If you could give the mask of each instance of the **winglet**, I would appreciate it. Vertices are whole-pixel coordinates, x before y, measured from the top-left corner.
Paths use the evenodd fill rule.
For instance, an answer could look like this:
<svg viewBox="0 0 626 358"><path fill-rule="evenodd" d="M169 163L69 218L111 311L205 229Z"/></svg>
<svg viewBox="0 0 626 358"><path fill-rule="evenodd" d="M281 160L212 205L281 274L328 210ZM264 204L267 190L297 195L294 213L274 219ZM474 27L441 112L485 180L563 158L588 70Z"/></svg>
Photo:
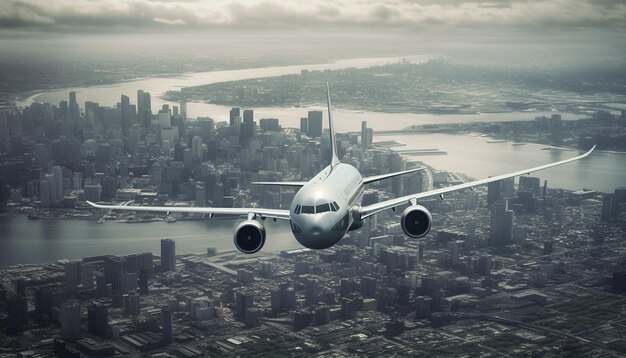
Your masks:
<svg viewBox="0 0 626 358"><path fill-rule="evenodd" d="M326 83L327 95L328 114L329 120L330 141L331 147L332 156L331 165L332 169L340 163L337 152L336 138L334 129L333 124L333 120L331 107L330 90L328 82Z"/></svg>

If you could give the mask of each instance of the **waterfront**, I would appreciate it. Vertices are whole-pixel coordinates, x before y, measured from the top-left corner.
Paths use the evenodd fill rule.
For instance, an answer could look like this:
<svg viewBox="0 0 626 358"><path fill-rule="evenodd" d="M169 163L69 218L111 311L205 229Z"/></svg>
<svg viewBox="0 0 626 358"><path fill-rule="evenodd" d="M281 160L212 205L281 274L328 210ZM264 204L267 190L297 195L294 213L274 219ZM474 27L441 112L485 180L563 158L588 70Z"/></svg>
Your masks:
<svg viewBox="0 0 626 358"><path fill-rule="evenodd" d="M393 146L393 150L411 150L435 148L447 152L447 155L412 156L411 160L422 161L436 169L462 173L477 179L489 177L566 159L575 156L580 151L570 150L543 150L547 146L537 144L515 145L508 141L489 143L490 138L476 135L424 134L408 134L406 135L392 135L376 136L374 141L395 141L407 144L403 146ZM626 186L626 154L595 151L590 157L566 165L530 174L548 180L549 188L562 188L575 191L585 188L610 193L617 187Z"/></svg>
<svg viewBox="0 0 626 358"><path fill-rule="evenodd" d="M232 242L233 229L238 220L179 221L171 224L163 222L136 224L126 224L110 222L98 225L95 221L73 220L29 220L22 216L0 218L0 229L3 233L0 243L0 268L15 264L49 262L65 258L77 258L107 254L124 254L149 251L158 253L160 238L172 238L177 240L177 254L204 252L207 247L215 247L221 251L234 249ZM463 173L476 178L482 178L569 158L575 155L578 151L541 150L546 146L531 144L516 147L510 142L487 143L490 138L472 135L430 134L409 134L405 135L388 135L375 137L375 141L398 141L407 145L392 148L396 150L435 148L445 151L447 155L416 156L412 159L422 161L436 169ZM626 154L596 152L588 158L564 166L532 174L548 181L548 186L576 190L586 188L610 193L617 187L626 185ZM293 237L288 224L281 221L274 222L267 220L268 236L264 251L273 253L301 247ZM435 222L432 229L441 229Z"/></svg>
<svg viewBox="0 0 626 358"><path fill-rule="evenodd" d="M167 101L160 98L166 91L195 86L213 84L222 82L269 77L300 73L302 69L314 70L362 68L407 60L414 63L423 63L433 56L421 55L378 58L357 58L340 60L333 63L305 65L299 65L202 72L170 77L147 78L107 85L59 89L38 93L17 104L24 107L34 101L56 103L67 99L70 91L76 91L79 103L86 101L96 102L104 106L115 106L119 101L122 94L135 98L137 91L142 90L150 93L153 112L165 104L172 106L181 105L176 102ZM360 131L361 121L368 121L368 126L376 130L398 130L414 125L477 122L493 122L531 120L538 116L551 115L552 112L541 111L533 112L483 113L472 114L392 113L354 110L335 108L336 128L339 132ZM325 104L297 107L249 107L255 111L255 118L278 118L282 126L299 128L300 118L305 116L309 110L326 110ZM186 104L188 118L210 117L217 121L228 121L230 107L208 103L190 102ZM574 120L583 116L573 113L561 113L563 120Z"/></svg>
<svg viewBox="0 0 626 358"><path fill-rule="evenodd" d="M151 252L160 253L160 239L165 238L175 239L177 254L205 252L208 247L214 247L221 251L234 250L232 235L239 220L206 220L188 221L180 220L175 223L158 222L135 224L108 222L100 224L93 220L57 220L53 219L31 220L22 215L0 217L0 231L3 233L0 240L0 268L18 264L53 262L60 259L80 259L84 257L103 255L126 255L132 253ZM268 238L263 250L267 252L278 253L283 250L302 248L292 236L288 223L281 221L273 222L269 219L266 223Z"/></svg>

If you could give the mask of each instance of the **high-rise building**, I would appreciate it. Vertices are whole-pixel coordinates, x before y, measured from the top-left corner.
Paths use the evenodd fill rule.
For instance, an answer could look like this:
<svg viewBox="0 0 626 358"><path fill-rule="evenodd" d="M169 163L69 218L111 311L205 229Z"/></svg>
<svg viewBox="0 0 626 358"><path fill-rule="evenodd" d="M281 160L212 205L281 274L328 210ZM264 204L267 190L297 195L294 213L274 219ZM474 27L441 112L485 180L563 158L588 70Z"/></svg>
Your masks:
<svg viewBox="0 0 626 358"><path fill-rule="evenodd" d="M522 176L520 177L519 178L519 191L528 191L532 192L534 196L540 196L541 194L541 187L540 178L536 177Z"/></svg>
<svg viewBox="0 0 626 358"><path fill-rule="evenodd" d="M361 134L361 145L363 150L367 149L372 145L373 141L373 129L371 128L367 128L367 121L362 121Z"/></svg>
<svg viewBox="0 0 626 358"><path fill-rule="evenodd" d="M158 113L157 117L159 122L159 124L162 129L167 128L171 128L171 115L169 111L170 110L160 110Z"/></svg>
<svg viewBox="0 0 626 358"><path fill-rule="evenodd" d="M142 90L138 90L137 95L137 117L138 121L143 127L148 128L150 127L152 118L151 103L151 98L149 93Z"/></svg>
<svg viewBox="0 0 626 358"><path fill-rule="evenodd" d="M253 138L255 133L254 114L253 110L248 109L243 111L243 122L240 134L242 139L247 140Z"/></svg>
<svg viewBox="0 0 626 358"><path fill-rule="evenodd" d="M77 104L76 92L70 92L69 95L69 120L74 123L80 119L80 111L78 103Z"/></svg>
<svg viewBox="0 0 626 358"><path fill-rule="evenodd" d="M300 132L304 134L307 134L308 132L308 117L301 117L300 120Z"/></svg>
<svg viewBox="0 0 626 358"><path fill-rule="evenodd" d="M80 269L81 281L82 288L86 290L90 290L94 288L94 267L91 265L82 265Z"/></svg>
<svg viewBox="0 0 626 358"><path fill-rule="evenodd" d="M603 197L602 206L601 218L605 221L610 221L616 219L618 215L618 210L619 206L618 201L615 194L608 194Z"/></svg>
<svg viewBox="0 0 626 358"><path fill-rule="evenodd" d="M140 270L139 279L139 291L141 295L148 295L149 293L148 273L148 269L142 269Z"/></svg>
<svg viewBox="0 0 626 358"><path fill-rule="evenodd" d="M240 108L235 107L231 109L229 113L229 123L230 127L234 127L238 124L235 123L241 120L241 113Z"/></svg>
<svg viewBox="0 0 626 358"><path fill-rule="evenodd" d="M40 198L42 207L47 208L53 207L55 203L53 199L52 187L48 177L50 175L45 175L46 179L39 181L40 189L39 187L40 193Z"/></svg>
<svg viewBox="0 0 626 358"><path fill-rule="evenodd" d="M54 192L55 196L54 199L57 203L62 199L64 195L63 176L63 168L59 166L52 166L51 170L53 177L52 185L54 186Z"/></svg>
<svg viewBox="0 0 626 358"><path fill-rule="evenodd" d="M8 327L7 327L10 332L19 332L26 328L28 321L28 306L26 297L20 296L15 295L10 297L7 303L8 323Z"/></svg>
<svg viewBox="0 0 626 358"><path fill-rule="evenodd" d="M508 201L499 201L491 206L491 215L490 228L489 245L499 247L506 246L512 242L514 212L508 209Z"/></svg>
<svg viewBox="0 0 626 358"><path fill-rule="evenodd" d="M133 115L131 109L130 100L128 96L122 95L121 96L120 108L121 110L121 127L123 133L128 133L128 131L132 125Z"/></svg>
<svg viewBox="0 0 626 358"><path fill-rule="evenodd" d="M64 267L65 269L65 274L66 282L65 286L67 290L71 292L77 290L81 279L81 261L76 260L65 263Z"/></svg>
<svg viewBox="0 0 626 358"><path fill-rule="evenodd" d="M79 302L67 302L62 305L61 310L60 316L62 337L67 340L76 340L80 338L82 334L81 325L81 308Z"/></svg>
<svg viewBox="0 0 626 358"><path fill-rule="evenodd" d="M459 252L460 242L456 240L447 243L447 248L450 254L450 256L449 260L451 265L455 265L458 264L459 260Z"/></svg>
<svg viewBox="0 0 626 358"><path fill-rule="evenodd" d="M173 342L173 325L172 312L167 308L162 308L162 319L163 317L162 326L162 337L161 339L163 343L168 344Z"/></svg>
<svg viewBox="0 0 626 358"><path fill-rule="evenodd" d="M162 271L175 271L176 262L175 249L175 242L170 239L161 239L161 265Z"/></svg>
<svg viewBox="0 0 626 358"><path fill-rule="evenodd" d="M88 307L88 332L91 334L98 335L102 336L107 334L108 328L108 311L106 306L99 304L93 304Z"/></svg>
<svg viewBox="0 0 626 358"><path fill-rule="evenodd" d="M308 137L321 137L323 125L323 111L308 111L307 132Z"/></svg>
<svg viewBox="0 0 626 358"><path fill-rule="evenodd" d="M198 136L194 136L192 140L192 160L194 164L199 164L203 162L203 142L202 138Z"/></svg>
<svg viewBox="0 0 626 358"><path fill-rule="evenodd" d="M495 203L501 199L501 191L502 185L501 181L494 181L496 182L491 182L487 184L488 188L487 202L487 206L490 207Z"/></svg>

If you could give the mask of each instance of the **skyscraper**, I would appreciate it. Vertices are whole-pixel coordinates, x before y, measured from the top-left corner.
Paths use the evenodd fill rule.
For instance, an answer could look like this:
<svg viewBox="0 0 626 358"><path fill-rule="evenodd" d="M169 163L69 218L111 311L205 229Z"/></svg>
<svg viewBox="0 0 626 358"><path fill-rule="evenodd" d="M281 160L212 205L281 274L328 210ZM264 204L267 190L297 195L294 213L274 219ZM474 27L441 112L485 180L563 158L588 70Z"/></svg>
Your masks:
<svg viewBox="0 0 626 358"><path fill-rule="evenodd" d="M243 111L243 121L240 135L242 140L246 141L254 137L255 128L254 121L254 114L253 110L248 109Z"/></svg>
<svg viewBox="0 0 626 358"><path fill-rule="evenodd" d="M198 136L194 136L192 140L192 160L194 164L199 164L203 162L203 142L202 138Z"/></svg>
<svg viewBox="0 0 626 358"><path fill-rule="evenodd" d="M229 113L229 125L232 127L234 127L238 116L240 119L241 114L240 112L240 108L236 107L235 107L231 109Z"/></svg>
<svg viewBox="0 0 626 358"><path fill-rule="evenodd" d="M101 336L106 334L108 329L108 311L106 306L99 304L93 304L88 307L88 331L90 334L99 335Z"/></svg>
<svg viewBox="0 0 626 358"><path fill-rule="evenodd" d="M77 290L80 282L81 276L81 261L76 260L65 263L65 269L66 285L66 289L71 292Z"/></svg>
<svg viewBox="0 0 626 358"><path fill-rule="evenodd" d="M175 247L175 242L170 239L161 239L161 263L162 271L174 271L176 266Z"/></svg>
<svg viewBox="0 0 626 358"><path fill-rule="evenodd" d="M16 296L9 297L7 306L8 320L8 330L11 332L18 332L24 329L28 323L28 309L27 300L25 296Z"/></svg>
<svg viewBox="0 0 626 358"><path fill-rule="evenodd" d="M308 133L308 119L307 117L303 117L301 118L300 119L300 132L304 134Z"/></svg>
<svg viewBox="0 0 626 358"><path fill-rule="evenodd" d="M121 95L121 120L122 132L127 133L131 126L133 117L130 104L130 100L128 96Z"/></svg>
<svg viewBox="0 0 626 358"><path fill-rule="evenodd" d="M61 315L60 319L61 323L61 330L63 339L70 340L78 340L81 336L81 310L79 302L65 302L62 306L61 311Z"/></svg>
<svg viewBox="0 0 626 358"><path fill-rule="evenodd" d="M499 201L491 206L491 215L490 228L489 245L499 247L506 246L512 242L514 212L508 209L508 201Z"/></svg>
<svg viewBox="0 0 626 358"><path fill-rule="evenodd" d="M162 342L168 344L173 342L173 327L172 312L168 308L164 307L162 310L162 319L163 317L162 326Z"/></svg>
<svg viewBox="0 0 626 358"><path fill-rule="evenodd" d="M365 150L369 148L372 145L373 141L373 129L371 128L367 128L367 121L362 121L361 134L361 141L362 149Z"/></svg>
<svg viewBox="0 0 626 358"><path fill-rule="evenodd" d="M502 185L501 181L496 181L487 184L488 187L488 191L487 206L490 207L495 203L500 200L501 196L501 189Z"/></svg>
<svg viewBox="0 0 626 358"><path fill-rule="evenodd" d="M323 115L322 111L308 111L307 133L308 137L321 137L322 131L322 127Z"/></svg>
<svg viewBox="0 0 626 358"><path fill-rule="evenodd" d="M79 120L80 118L80 111L78 103L77 104L76 92L70 92L69 95L69 120L73 123Z"/></svg>

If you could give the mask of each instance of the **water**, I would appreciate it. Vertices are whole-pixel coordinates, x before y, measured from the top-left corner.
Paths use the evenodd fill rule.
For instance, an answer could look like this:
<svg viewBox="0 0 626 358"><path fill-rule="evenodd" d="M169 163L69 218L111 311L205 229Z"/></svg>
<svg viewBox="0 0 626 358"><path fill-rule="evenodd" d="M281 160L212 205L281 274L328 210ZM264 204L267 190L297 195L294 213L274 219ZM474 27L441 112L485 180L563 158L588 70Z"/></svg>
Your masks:
<svg viewBox="0 0 626 358"><path fill-rule="evenodd" d="M428 134L377 136L375 140L386 141L393 140L407 144L392 148L396 150L405 150L435 148L445 151L449 155L411 156L411 160L419 160L437 169L463 173L478 179L489 177L566 159L578 155L579 151L542 150L546 145L527 144L520 146L513 146L511 142L487 143L490 138L472 135ZM548 180L548 186L576 190L586 188L603 192L612 192L616 187L626 186L626 154L595 151L591 156L575 162L530 174Z"/></svg>
<svg viewBox="0 0 626 358"><path fill-rule="evenodd" d="M203 252L208 247L215 247L219 250L233 250L232 235L237 221L229 220L195 221L181 221L171 224L166 223L124 224L108 222L103 224L80 220L30 220L20 217L0 217L0 267L23 263L49 262L65 258L73 259L104 254L125 254L151 251L158 254L162 237L176 239L177 253ZM408 144L396 150L435 148L448 152L447 156L423 156L413 157L438 169L464 173L476 178L482 178L573 157L578 152L568 151L543 151L539 145L512 146L509 142L488 144L485 137L445 134L376 136L375 140L395 140ZM32 100L55 103L67 98L69 90L77 90L80 101L90 100L111 106L118 102L122 93L133 97L139 88L153 93L152 105L155 109L168 102L157 99L158 95L172 88L251 78L297 73L303 68L313 69L363 67L397 61L401 58L373 59L352 59L331 64L277 67L228 71L215 71L171 78L153 78L126 82L115 85L56 90L39 94L22 103L26 104ZM606 192L620 186L626 186L626 154L596 152L589 158L574 163L533 174L547 180L549 186L577 190L583 187ZM338 131L359 131L362 120L367 120L369 126L377 130L401 129L414 124L457 123L476 121L501 121L530 120L537 116L551 113L530 113L520 112L497 114L447 115L362 112L336 109L335 122ZM276 252L301 247L292 236L288 223L267 221L268 238L263 251ZM299 119L310 109L325 109L320 107L302 108L271 108L254 108L256 118L270 117L279 118L283 127L299 127ZM198 103L188 103L188 117L209 116L219 121L227 120L229 107ZM577 115L565 113L563 119L575 119ZM423 61L427 57L412 57L413 62Z"/></svg>
<svg viewBox="0 0 626 358"><path fill-rule="evenodd" d="M175 106L180 103L165 101L158 97L167 91L186 87L240 80L300 73L302 69L316 70L354 68L361 68L392 63L405 59L415 63L428 61L429 56L405 56L403 57L373 58L362 58L341 60L333 63L309 65L300 65L206 72L195 73L173 77L163 77L142 79L103 86L68 88L42 92L17 104L21 106L28 105L31 101L57 103L62 100L68 100L68 92L76 91L79 102L92 101L105 106L114 106L119 102L122 93L131 97L131 103L135 103L137 90L143 90L151 93L153 112L164 104ZM335 109L336 130L341 132L352 131L360 131L362 121L368 121L368 126L376 130L391 130L402 129L412 125L444 123L489 122L531 120L536 116L551 115L553 112L531 112L487 113L462 115L452 114L424 114L371 112L354 110ZM301 107L249 107L255 111L255 118L278 118L283 127L299 127L301 117L306 116L309 110L326 110L325 106L306 106ZM190 102L186 105L188 118L210 117L217 121L228 121L230 107L205 103ZM564 120L578 119L579 115L568 113L561 113Z"/></svg>
<svg viewBox="0 0 626 358"><path fill-rule="evenodd" d="M177 253L204 252L207 247L216 247L220 250L233 250L232 236L234 227L240 220L180 221L170 224L161 222L140 224L126 224L109 222L98 224L92 221L72 220L31 220L20 217L0 217L0 267L21 263L49 262L65 258L75 259L104 254L125 254L150 251L159 254L161 238L171 238L176 241ZM576 156L578 151L555 151L541 150L541 145L512 146L510 142L498 143L487 143L488 138L468 135L432 134L376 136L375 140L395 140L408 145L394 148L398 150L436 148L448 152L448 155L421 156L412 157L438 169L464 173L476 178L482 178L514 171ZM607 192L613 191L617 187L626 185L626 154L595 152L590 157L566 165L532 174L548 181L549 187L559 187L575 190L586 188ZM277 253L283 250L301 248L291 234L288 223L284 221L271 222L266 220L268 236L264 251Z"/></svg>
<svg viewBox="0 0 626 358"><path fill-rule="evenodd" d="M60 259L79 259L85 257L109 254L124 255L132 253L153 252L158 255L160 251L160 239L169 238L176 240L177 254L205 252L208 247L215 247L220 251L234 250L232 234L239 220L178 221L174 223L159 222L134 224L107 222L99 224L94 221L78 220L30 220L23 216L15 217L0 217L0 231L3 233L0 240L0 268L17 264L51 262ZM267 220L266 225L268 236L263 251L277 253L283 250L302 248L293 237L287 222Z"/></svg>

